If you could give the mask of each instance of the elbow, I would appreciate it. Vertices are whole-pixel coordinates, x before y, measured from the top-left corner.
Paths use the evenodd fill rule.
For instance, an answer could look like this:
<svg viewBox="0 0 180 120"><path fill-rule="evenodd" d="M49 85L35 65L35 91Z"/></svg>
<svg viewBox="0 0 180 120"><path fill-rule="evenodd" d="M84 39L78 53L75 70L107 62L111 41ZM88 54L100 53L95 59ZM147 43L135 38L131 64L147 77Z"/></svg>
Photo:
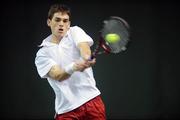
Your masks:
<svg viewBox="0 0 180 120"><path fill-rule="evenodd" d="M69 78L71 76L67 75L57 74L58 75L54 76L54 79L61 82L62 81L63 81Z"/></svg>

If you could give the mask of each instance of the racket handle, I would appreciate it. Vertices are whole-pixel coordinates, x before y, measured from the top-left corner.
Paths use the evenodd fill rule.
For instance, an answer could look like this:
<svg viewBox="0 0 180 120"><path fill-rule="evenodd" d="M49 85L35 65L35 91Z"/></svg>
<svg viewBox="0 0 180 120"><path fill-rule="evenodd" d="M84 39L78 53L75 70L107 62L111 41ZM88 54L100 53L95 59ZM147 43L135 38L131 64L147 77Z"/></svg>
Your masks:
<svg viewBox="0 0 180 120"><path fill-rule="evenodd" d="M91 60L95 58L95 56L93 54L90 59Z"/></svg>
<svg viewBox="0 0 180 120"><path fill-rule="evenodd" d="M90 58L89 59L89 60L93 60L96 56L95 54L92 54Z"/></svg>

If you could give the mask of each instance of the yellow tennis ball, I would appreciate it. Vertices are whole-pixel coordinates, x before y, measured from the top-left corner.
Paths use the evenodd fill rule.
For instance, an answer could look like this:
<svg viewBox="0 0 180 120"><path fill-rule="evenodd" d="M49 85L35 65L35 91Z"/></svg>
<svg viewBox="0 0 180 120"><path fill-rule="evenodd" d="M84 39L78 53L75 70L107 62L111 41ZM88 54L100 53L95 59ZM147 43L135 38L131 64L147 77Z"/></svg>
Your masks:
<svg viewBox="0 0 180 120"><path fill-rule="evenodd" d="M110 33L105 36L105 40L109 43L115 43L119 41L120 40L120 36L118 34L112 33Z"/></svg>

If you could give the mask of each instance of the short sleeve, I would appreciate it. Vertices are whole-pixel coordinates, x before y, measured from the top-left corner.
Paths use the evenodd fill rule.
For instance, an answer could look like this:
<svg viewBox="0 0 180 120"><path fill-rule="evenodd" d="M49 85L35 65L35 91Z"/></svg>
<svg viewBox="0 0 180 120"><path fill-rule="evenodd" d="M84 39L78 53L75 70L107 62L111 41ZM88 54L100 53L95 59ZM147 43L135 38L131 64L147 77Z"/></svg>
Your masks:
<svg viewBox="0 0 180 120"><path fill-rule="evenodd" d="M88 42L91 47L93 44L94 43L92 38L81 28L77 26L73 26L75 27L71 27L71 35L73 39L75 42L75 43L77 47L78 43L83 42Z"/></svg>
<svg viewBox="0 0 180 120"><path fill-rule="evenodd" d="M45 54L45 52L44 52L40 50L40 51L37 52L35 60L35 64L39 75L40 75L41 78L47 78L47 74L51 68L52 66L56 65L56 62L54 61Z"/></svg>

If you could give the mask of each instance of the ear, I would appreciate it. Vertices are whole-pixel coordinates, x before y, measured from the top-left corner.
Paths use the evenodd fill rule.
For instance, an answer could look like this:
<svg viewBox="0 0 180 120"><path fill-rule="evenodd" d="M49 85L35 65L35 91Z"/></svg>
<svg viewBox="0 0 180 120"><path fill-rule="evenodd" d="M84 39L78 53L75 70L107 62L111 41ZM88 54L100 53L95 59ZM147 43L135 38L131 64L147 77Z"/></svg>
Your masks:
<svg viewBox="0 0 180 120"><path fill-rule="evenodd" d="M49 19L47 19L47 25L50 27L51 20Z"/></svg>

